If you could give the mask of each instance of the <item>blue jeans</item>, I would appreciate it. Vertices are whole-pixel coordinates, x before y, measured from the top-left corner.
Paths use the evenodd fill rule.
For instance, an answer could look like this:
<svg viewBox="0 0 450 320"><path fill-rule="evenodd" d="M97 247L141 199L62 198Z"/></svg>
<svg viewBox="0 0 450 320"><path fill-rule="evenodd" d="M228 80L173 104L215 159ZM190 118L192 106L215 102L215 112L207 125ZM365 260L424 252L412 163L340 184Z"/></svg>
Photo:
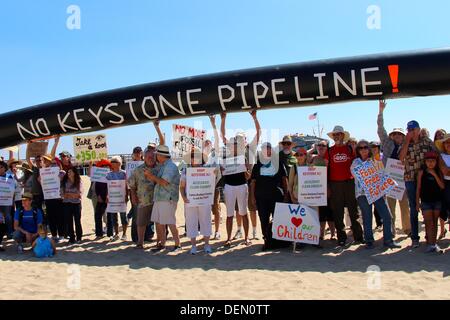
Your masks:
<svg viewBox="0 0 450 320"><path fill-rule="evenodd" d="M416 191L417 187L415 181L405 181L407 195L408 197L410 212L411 234L411 239L414 240L420 240L419 233L418 212L416 208Z"/></svg>
<svg viewBox="0 0 450 320"><path fill-rule="evenodd" d="M372 204L370 206L365 195L357 198L358 204L362 212L364 232L364 237L366 242L374 242L373 232L372 228L373 216L372 210L374 204L382 221L383 227L383 238L385 244L389 243L393 240L392 231L392 224L391 215L388 207L384 198L380 198Z"/></svg>
<svg viewBox="0 0 450 320"><path fill-rule="evenodd" d="M9 239L12 238L13 234L13 220L12 211L13 207L11 206L0 206L0 214L4 214L6 226L6 232L7 236Z"/></svg>
<svg viewBox="0 0 450 320"><path fill-rule="evenodd" d="M110 237L114 235L114 228L118 228L118 213L114 213L108 212L107 215L107 236ZM127 215L126 212L122 212L121 214L120 212L121 226L128 225Z"/></svg>

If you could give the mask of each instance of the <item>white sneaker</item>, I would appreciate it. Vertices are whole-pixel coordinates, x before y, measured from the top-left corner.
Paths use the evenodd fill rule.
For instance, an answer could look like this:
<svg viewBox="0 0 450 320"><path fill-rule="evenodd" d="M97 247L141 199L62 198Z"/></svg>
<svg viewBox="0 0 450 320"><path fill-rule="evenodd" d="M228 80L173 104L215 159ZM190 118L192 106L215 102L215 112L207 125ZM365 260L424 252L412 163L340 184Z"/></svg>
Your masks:
<svg viewBox="0 0 450 320"><path fill-rule="evenodd" d="M215 232L214 239L216 240L220 240L221 236L219 232Z"/></svg>
<svg viewBox="0 0 450 320"><path fill-rule="evenodd" d="M196 255L197 253L197 249L195 246L191 248L190 253L192 255Z"/></svg>
<svg viewBox="0 0 450 320"><path fill-rule="evenodd" d="M239 239L244 237L243 236L241 230L239 229L236 233L234 237L233 236L233 240Z"/></svg>
<svg viewBox="0 0 450 320"><path fill-rule="evenodd" d="M205 245L204 250L206 254L210 254L212 253L212 249L210 245Z"/></svg>
<svg viewBox="0 0 450 320"><path fill-rule="evenodd" d="M259 239L257 237L257 233L256 229L253 229L253 233L252 236L253 234L253 239L257 239L255 240Z"/></svg>
<svg viewBox="0 0 450 320"><path fill-rule="evenodd" d="M122 241L127 241L127 236L125 235L124 234L121 238Z"/></svg>

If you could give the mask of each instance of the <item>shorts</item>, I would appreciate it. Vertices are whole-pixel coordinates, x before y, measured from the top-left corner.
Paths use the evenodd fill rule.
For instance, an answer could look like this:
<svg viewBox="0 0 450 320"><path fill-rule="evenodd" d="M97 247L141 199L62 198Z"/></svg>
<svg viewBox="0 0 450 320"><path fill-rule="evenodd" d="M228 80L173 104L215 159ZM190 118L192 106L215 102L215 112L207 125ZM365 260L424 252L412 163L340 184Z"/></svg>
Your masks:
<svg viewBox="0 0 450 320"><path fill-rule="evenodd" d="M421 205L421 210L424 211L431 211L429 210L440 211L442 208L442 203L441 201L437 201L435 202L422 202Z"/></svg>
<svg viewBox="0 0 450 320"><path fill-rule="evenodd" d="M319 221L322 222L332 222L334 221L333 217L333 213L330 207L331 206L320 206L319 209Z"/></svg>
<svg viewBox="0 0 450 320"><path fill-rule="evenodd" d="M151 221L151 220L153 205L149 205L151 206L140 207L136 209L137 211L137 216L136 225L139 227L145 227L149 225Z"/></svg>
<svg viewBox="0 0 450 320"><path fill-rule="evenodd" d="M248 185L244 184L236 186L232 186L225 183L224 191L225 201L227 213L227 217L232 217L234 216L236 201L238 206L238 213L242 216L247 215L248 195Z"/></svg>
<svg viewBox="0 0 450 320"><path fill-rule="evenodd" d="M210 237L212 232L212 225L211 221L210 214L211 209L209 205L204 206L195 206L191 207L185 206L186 233L188 238L196 238L198 234L199 228L200 225L200 234L205 237Z"/></svg>
<svg viewBox="0 0 450 320"><path fill-rule="evenodd" d="M151 216L151 221L159 224L166 225L176 225L176 216L177 202L171 201L156 201L153 205Z"/></svg>
<svg viewBox="0 0 450 320"><path fill-rule="evenodd" d="M257 211L257 207L253 204L252 199L253 197L249 191L248 199L247 208L248 206L248 211L252 212L256 212ZM239 212L238 204L236 201L235 207L235 211L238 212Z"/></svg>

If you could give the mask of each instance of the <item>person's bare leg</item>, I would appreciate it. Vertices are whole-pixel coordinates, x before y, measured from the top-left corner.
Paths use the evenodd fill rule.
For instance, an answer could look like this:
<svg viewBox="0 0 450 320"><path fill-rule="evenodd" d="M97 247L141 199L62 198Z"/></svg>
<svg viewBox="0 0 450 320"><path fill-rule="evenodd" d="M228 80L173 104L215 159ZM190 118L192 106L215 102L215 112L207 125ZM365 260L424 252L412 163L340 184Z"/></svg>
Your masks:
<svg viewBox="0 0 450 320"><path fill-rule="evenodd" d="M433 245L434 243L432 242L433 224L433 213L431 210L429 211L424 212L424 218L426 234L426 241L427 245Z"/></svg>
<svg viewBox="0 0 450 320"><path fill-rule="evenodd" d="M242 216L239 215L238 211L236 211L236 221L238 229L241 229L242 227Z"/></svg>
<svg viewBox="0 0 450 320"><path fill-rule="evenodd" d="M252 230L255 240L256 238L257 222L257 212L255 211L250 211L250 218L252 226Z"/></svg>
<svg viewBox="0 0 450 320"><path fill-rule="evenodd" d="M166 234L165 225L159 224L157 224L157 233L159 234L159 238L160 242L159 242L161 246L165 246L166 238Z"/></svg>
<svg viewBox="0 0 450 320"><path fill-rule="evenodd" d="M227 217L226 223L227 235L227 239L226 244L230 244L231 242L231 236L233 224L233 218L235 217Z"/></svg>
<svg viewBox="0 0 450 320"><path fill-rule="evenodd" d="M326 222L320 222L320 238L324 239L325 233Z"/></svg>
<svg viewBox="0 0 450 320"><path fill-rule="evenodd" d="M207 237L202 238L204 239L204 241L205 245L209 245L209 243L210 237L209 236Z"/></svg>
<svg viewBox="0 0 450 320"><path fill-rule="evenodd" d="M249 242L248 238L249 230L249 219L247 214L243 216L242 217L243 224L244 230L244 234L245 239L244 240L247 245Z"/></svg>
<svg viewBox="0 0 450 320"><path fill-rule="evenodd" d="M439 239L443 239L445 236L446 231L445 224L445 220L444 220L441 218L439 218L440 228L440 232Z"/></svg>
<svg viewBox="0 0 450 320"><path fill-rule="evenodd" d="M173 239L175 242L175 246L180 246L180 239L177 227L175 226L177 225L169 225L170 233L171 231Z"/></svg>
<svg viewBox="0 0 450 320"><path fill-rule="evenodd" d="M440 211L438 210L434 210L433 213L433 225L432 236L433 244L436 244L437 242L438 224L440 213Z"/></svg>
<svg viewBox="0 0 450 320"><path fill-rule="evenodd" d="M126 236L126 232L128 227L128 224L124 224L126 225L122 225L123 233L123 234L121 235Z"/></svg>

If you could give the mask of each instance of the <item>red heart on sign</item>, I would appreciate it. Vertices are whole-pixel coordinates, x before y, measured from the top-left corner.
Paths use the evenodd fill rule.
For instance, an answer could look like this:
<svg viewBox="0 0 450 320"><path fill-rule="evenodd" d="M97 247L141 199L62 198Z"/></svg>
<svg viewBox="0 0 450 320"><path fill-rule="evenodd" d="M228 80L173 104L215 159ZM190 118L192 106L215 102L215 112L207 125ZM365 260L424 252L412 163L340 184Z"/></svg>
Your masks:
<svg viewBox="0 0 450 320"><path fill-rule="evenodd" d="M299 227L302 223L302 219L300 218L293 217L292 216L291 221L296 227Z"/></svg>

